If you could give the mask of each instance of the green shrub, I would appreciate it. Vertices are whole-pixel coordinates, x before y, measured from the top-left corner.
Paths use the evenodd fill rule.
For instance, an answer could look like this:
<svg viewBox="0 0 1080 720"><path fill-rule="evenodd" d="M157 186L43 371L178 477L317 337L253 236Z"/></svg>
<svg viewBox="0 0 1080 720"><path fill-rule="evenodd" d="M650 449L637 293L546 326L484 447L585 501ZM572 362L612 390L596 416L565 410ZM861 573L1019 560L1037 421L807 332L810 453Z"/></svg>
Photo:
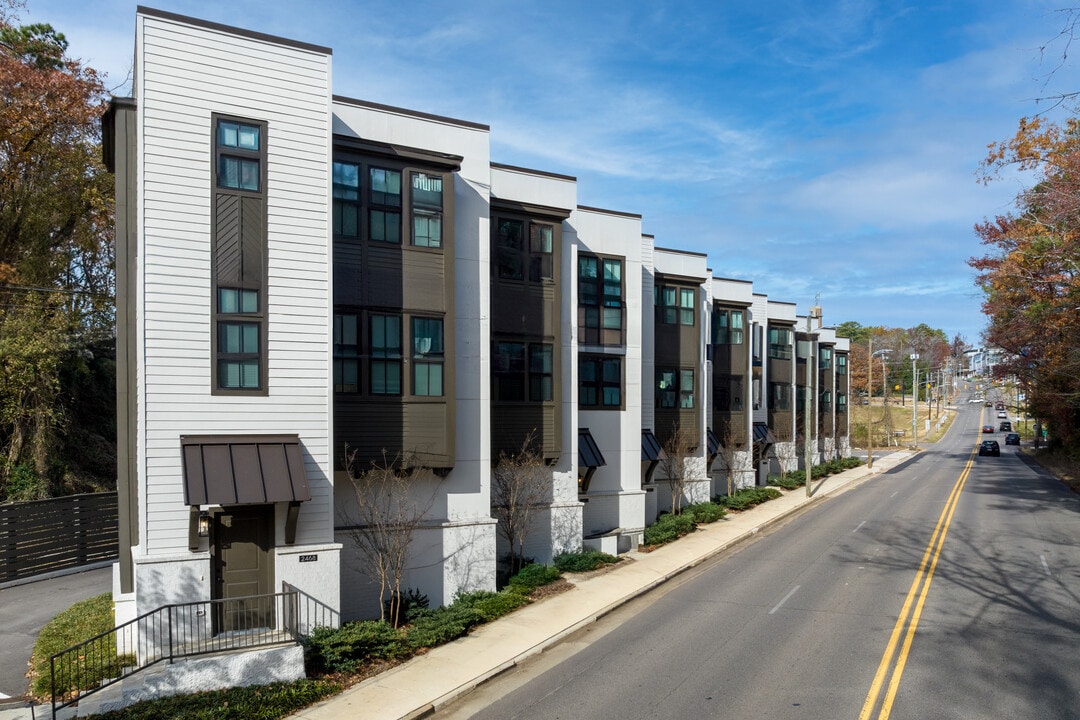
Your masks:
<svg viewBox="0 0 1080 720"><path fill-rule="evenodd" d="M748 487L740 490L729 496L718 496L714 501L730 509L737 511L746 509L781 496L780 492L774 488L764 487Z"/></svg>
<svg viewBox="0 0 1080 720"><path fill-rule="evenodd" d="M619 562L619 558L597 550L581 550L576 552L567 552L557 555L554 559L554 566L563 572L587 572L595 570L606 564L613 564Z"/></svg>
<svg viewBox="0 0 1080 720"><path fill-rule="evenodd" d="M693 514L684 514L678 515L664 514L653 524L644 529L644 544L649 545L658 545L671 542L695 530L696 524Z"/></svg>
<svg viewBox="0 0 1080 720"><path fill-rule="evenodd" d="M50 682L51 676L50 656L113 629L114 625L113 607L111 594L105 593L77 603L57 615L42 628L34 645L31 661L31 695L43 699L51 696ZM114 643L106 641L95 645L98 651L93 662L81 667L77 682L74 674L80 670L79 664L72 662L67 673L62 673L56 678L57 690L73 688L78 684L82 690L97 686L101 680L117 676L122 667L135 663L131 655L116 655Z"/></svg>
<svg viewBox="0 0 1080 720"><path fill-rule="evenodd" d="M157 720L161 718L182 718L189 720L273 720L286 717L318 701L342 691L343 687L337 683L321 680L300 680L293 682L235 688L162 698L137 703L121 710L104 713L95 717L101 720Z"/></svg>
<svg viewBox="0 0 1080 720"><path fill-rule="evenodd" d="M308 664L314 669L332 672L352 672L369 659L398 659L410 654L402 632L383 620L370 620L348 623L338 628L320 627L315 629L305 643Z"/></svg>
<svg viewBox="0 0 1080 720"><path fill-rule="evenodd" d="M805 484L805 473L801 470L797 470L788 473L784 476L770 476L768 484L780 487L787 490L792 490L801 487Z"/></svg>
<svg viewBox="0 0 1080 720"><path fill-rule="evenodd" d="M524 567L515 575L510 578L509 586L531 590L553 582L561 577L561 573L559 569L553 566L532 563Z"/></svg>
<svg viewBox="0 0 1080 720"><path fill-rule="evenodd" d="M708 501L688 506L683 509L683 514L691 514L697 524L706 524L715 522L725 517L727 511L724 506L713 501Z"/></svg>
<svg viewBox="0 0 1080 720"><path fill-rule="evenodd" d="M405 628L406 641L411 649L416 650L435 647L452 641L466 634L470 628L486 621L482 612L472 603L455 602L451 605L419 612L413 620L413 624Z"/></svg>
<svg viewBox="0 0 1080 720"><path fill-rule="evenodd" d="M47 480L38 476L32 467L24 464L19 464L12 468L8 478L6 490L7 499L16 502L39 500L49 498L49 488Z"/></svg>
<svg viewBox="0 0 1080 720"><path fill-rule="evenodd" d="M484 622L489 622L499 618L528 603L527 593L502 591L498 593L485 591L477 591L471 593L459 595L454 604L472 608L481 616Z"/></svg>

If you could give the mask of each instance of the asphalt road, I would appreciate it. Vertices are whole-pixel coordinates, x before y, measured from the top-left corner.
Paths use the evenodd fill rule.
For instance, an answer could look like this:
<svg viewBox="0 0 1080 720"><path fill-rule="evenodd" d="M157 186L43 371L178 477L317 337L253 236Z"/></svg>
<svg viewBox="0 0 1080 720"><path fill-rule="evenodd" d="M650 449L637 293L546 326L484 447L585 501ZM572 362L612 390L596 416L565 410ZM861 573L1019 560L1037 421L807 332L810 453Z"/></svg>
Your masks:
<svg viewBox="0 0 1080 720"><path fill-rule="evenodd" d="M816 719L891 717L897 719L1080 718L1080 674L1077 670L1080 623L1080 498L1053 480L1033 471L1005 445L1000 458L974 456L983 407L964 406L947 437L911 462L826 501L622 609L443 710L436 717L654 720L658 717Z"/></svg>
<svg viewBox="0 0 1080 720"><path fill-rule="evenodd" d="M79 601L111 591L112 568L108 567L59 577L0 590L0 698L22 696L28 689L28 682L25 676L36 638L43 626L59 613Z"/></svg>

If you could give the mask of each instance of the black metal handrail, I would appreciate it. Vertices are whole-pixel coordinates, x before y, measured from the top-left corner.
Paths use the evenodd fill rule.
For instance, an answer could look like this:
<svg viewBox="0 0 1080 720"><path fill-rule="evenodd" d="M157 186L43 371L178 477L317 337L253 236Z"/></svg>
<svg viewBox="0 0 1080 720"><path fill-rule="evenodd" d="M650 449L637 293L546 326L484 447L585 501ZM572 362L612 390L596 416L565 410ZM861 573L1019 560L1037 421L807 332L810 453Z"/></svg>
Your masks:
<svg viewBox="0 0 1080 720"><path fill-rule="evenodd" d="M54 717L57 710L76 703L80 699L160 662L211 653L268 646L295 641L313 627L311 609L300 606L301 594L305 599L305 607L314 599L289 585L290 590L280 593L165 605L79 644L52 655L50 661L52 706Z"/></svg>

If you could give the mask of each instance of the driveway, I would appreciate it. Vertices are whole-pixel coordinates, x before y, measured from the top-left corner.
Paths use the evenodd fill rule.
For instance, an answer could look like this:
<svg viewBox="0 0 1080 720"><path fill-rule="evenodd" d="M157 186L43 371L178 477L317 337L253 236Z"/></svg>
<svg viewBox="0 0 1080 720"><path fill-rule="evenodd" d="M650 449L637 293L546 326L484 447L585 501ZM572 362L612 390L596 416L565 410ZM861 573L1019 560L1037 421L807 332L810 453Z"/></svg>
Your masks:
<svg viewBox="0 0 1080 720"><path fill-rule="evenodd" d="M0 590L0 698L21 696L28 691L28 682L25 676L35 640L42 627L56 615L79 601L111 591L112 581L112 567L107 567L21 585Z"/></svg>

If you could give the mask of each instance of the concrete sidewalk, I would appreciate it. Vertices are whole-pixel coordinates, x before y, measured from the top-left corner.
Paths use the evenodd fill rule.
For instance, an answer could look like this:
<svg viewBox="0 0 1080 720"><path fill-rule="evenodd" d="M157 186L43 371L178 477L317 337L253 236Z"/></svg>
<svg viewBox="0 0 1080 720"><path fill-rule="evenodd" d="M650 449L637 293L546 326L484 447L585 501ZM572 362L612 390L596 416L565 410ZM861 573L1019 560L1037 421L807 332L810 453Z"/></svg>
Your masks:
<svg viewBox="0 0 1080 720"><path fill-rule="evenodd" d="M765 527L831 495L854 486L873 475L888 471L916 455L907 450L876 458L873 472L864 466L820 480L809 499L802 488L786 493L783 497L705 526L677 541L647 553L629 552L634 561L587 579L567 578L576 586L570 590L521 609L458 640L432 650L378 676L369 679L338 695L292 716L293 720L331 720L360 717L366 720L418 718L449 703L499 673L559 642L561 639L673 577L748 538Z"/></svg>

